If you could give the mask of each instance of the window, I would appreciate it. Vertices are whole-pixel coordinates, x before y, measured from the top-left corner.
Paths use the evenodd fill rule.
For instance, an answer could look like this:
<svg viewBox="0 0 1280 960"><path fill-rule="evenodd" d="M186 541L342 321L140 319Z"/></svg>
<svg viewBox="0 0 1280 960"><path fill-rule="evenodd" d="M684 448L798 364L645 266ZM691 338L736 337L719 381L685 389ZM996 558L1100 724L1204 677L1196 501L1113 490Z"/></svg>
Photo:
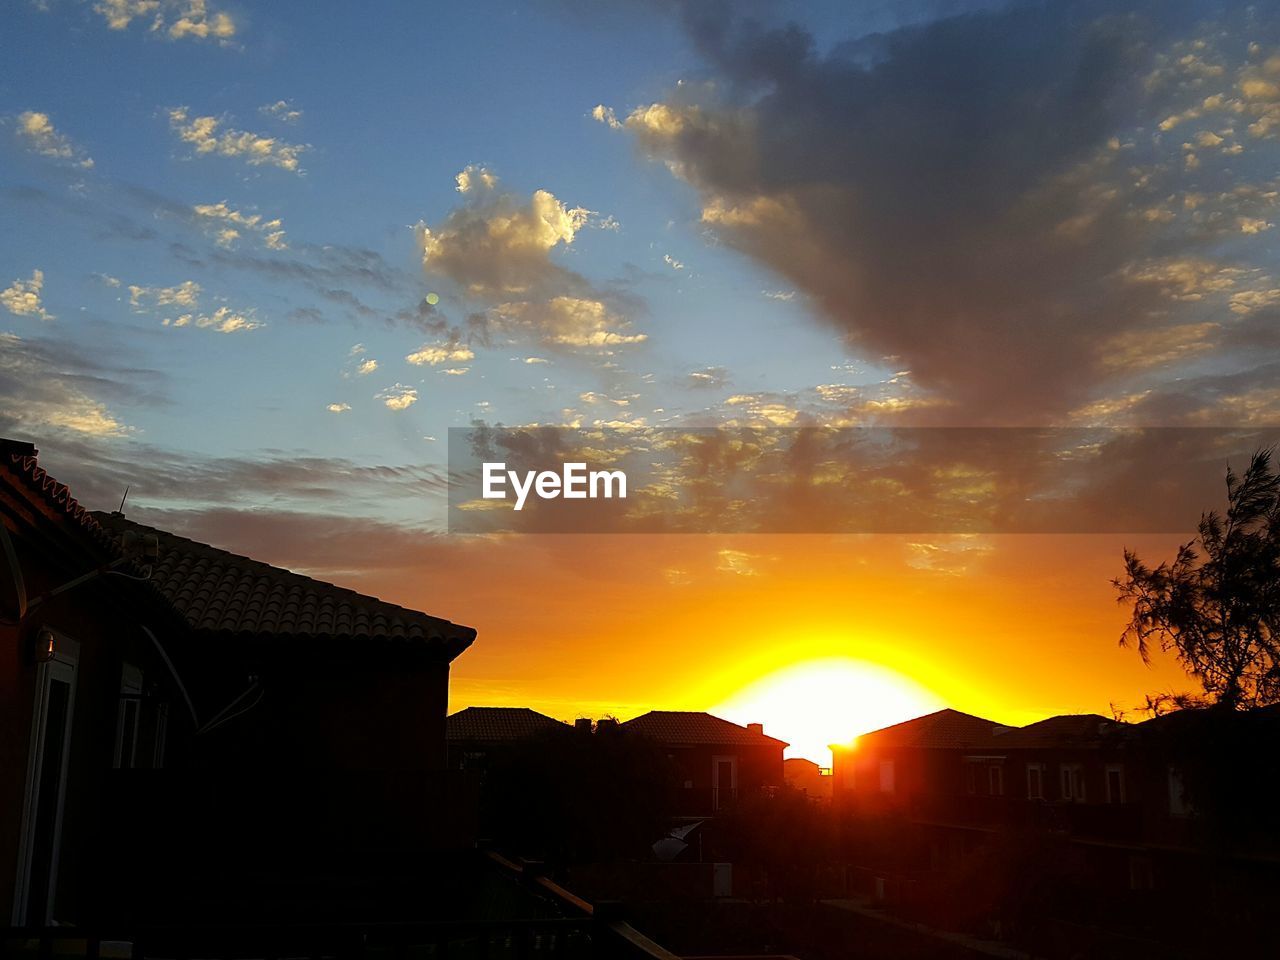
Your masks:
<svg viewBox="0 0 1280 960"><path fill-rule="evenodd" d="M1061 800L1069 802L1085 802L1085 788L1082 764L1063 764L1061 768Z"/></svg>
<svg viewBox="0 0 1280 960"><path fill-rule="evenodd" d="M714 756L712 760L712 810L718 810L727 805L735 798L737 787L737 758L733 756Z"/></svg>
<svg viewBox="0 0 1280 960"><path fill-rule="evenodd" d="M142 671L127 662L122 669L117 722L116 745L113 765L117 768L132 769L138 766L137 746L138 748L142 690Z"/></svg>
<svg viewBox="0 0 1280 960"><path fill-rule="evenodd" d="M964 758L965 764L966 792L971 795L999 797L1004 795L1004 782L1003 773L1004 757L982 756L968 756Z"/></svg>
<svg viewBox="0 0 1280 960"><path fill-rule="evenodd" d="M1027 800L1044 800L1044 778L1045 766L1041 763L1028 763L1027 768Z"/></svg>
<svg viewBox="0 0 1280 960"><path fill-rule="evenodd" d="M1003 796L1004 791L1003 786L1003 770L1000 765L992 764L987 767L989 795L995 797Z"/></svg>
<svg viewBox="0 0 1280 960"><path fill-rule="evenodd" d="M1108 804L1123 804L1125 800L1123 764L1108 764L1105 770L1106 782L1106 796Z"/></svg>
<svg viewBox="0 0 1280 960"><path fill-rule="evenodd" d="M895 765L893 760L882 760L879 764L879 788L880 792L890 794L895 793Z"/></svg>

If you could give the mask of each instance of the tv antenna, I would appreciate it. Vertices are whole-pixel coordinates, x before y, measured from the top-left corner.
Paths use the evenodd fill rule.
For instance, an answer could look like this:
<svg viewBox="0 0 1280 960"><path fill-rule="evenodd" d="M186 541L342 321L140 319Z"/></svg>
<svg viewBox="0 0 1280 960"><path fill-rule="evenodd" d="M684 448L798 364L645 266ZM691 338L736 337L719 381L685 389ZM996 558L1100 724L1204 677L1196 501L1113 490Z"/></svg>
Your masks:
<svg viewBox="0 0 1280 960"><path fill-rule="evenodd" d="M124 507L130 489L130 485L127 485L119 507L117 513L123 516Z"/></svg>

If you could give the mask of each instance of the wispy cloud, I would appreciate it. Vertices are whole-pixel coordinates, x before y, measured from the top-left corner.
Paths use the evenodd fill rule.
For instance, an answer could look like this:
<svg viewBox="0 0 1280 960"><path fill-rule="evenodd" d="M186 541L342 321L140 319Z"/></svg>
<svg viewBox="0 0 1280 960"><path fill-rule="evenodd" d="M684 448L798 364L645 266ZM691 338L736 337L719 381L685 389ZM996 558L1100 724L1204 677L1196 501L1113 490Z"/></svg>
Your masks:
<svg viewBox="0 0 1280 960"><path fill-rule="evenodd" d="M212 116L192 116L186 106L169 109L168 116L171 127L183 142L191 145L197 156L213 155L242 159L251 166L270 165L294 173L303 174L299 159L302 153L310 149L307 144L293 144L278 138L232 128L223 128L223 118Z"/></svg>
<svg viewBox="0 0 1280 960"><path fill-rule="evenodd" d="M230 207L225 200L214 204L196 204L191 208L198 221L212 229L218 245L230 250L245 232L260 238L265 247L272 250L286 250L288 246L282 222L280 218L266 219L259 213L247 213Z"/></svg>
<svg viewBox="0 0 1280 960"><path fill-rule="evenodd" d="M202 286L194 280L188 280L170 287L132 285L128 286L130 303L137 312L163 312L162 326L176 328L193 327L227 334L255 330L265 325L256 318L254 310L240 311L223 304L210 311L200 309Z"/></svg>
<svg viewBox="0 0 1280 960"><path fill-rule="evenodd" d="M282 99L270 104L265 105L259 108L259 114L290 124L298 123L302 118L304 112L295 108L291 101Z"/></svg>
<svg viewBox="0 0 1280 960"><path fill-rule="evenodd" d="M16 117L16 134L29 149L41 155L69 163L83 169L92 169L95 165L93 159L65 135L55 128L48 114L35 111L25 111Z"/></svg>

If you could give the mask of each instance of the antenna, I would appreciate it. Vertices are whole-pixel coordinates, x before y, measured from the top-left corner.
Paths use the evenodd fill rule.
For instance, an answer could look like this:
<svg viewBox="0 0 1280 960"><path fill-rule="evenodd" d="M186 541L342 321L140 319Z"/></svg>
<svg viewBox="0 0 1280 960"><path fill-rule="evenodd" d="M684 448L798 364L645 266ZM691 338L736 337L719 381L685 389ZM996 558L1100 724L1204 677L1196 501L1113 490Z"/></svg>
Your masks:
<svg viewBox="0 0 1280 960"><path fill-rule="evenodd" d="M117 513L123 516L124 506L130 489L130 485L127 485L119 507Z"/></svg>

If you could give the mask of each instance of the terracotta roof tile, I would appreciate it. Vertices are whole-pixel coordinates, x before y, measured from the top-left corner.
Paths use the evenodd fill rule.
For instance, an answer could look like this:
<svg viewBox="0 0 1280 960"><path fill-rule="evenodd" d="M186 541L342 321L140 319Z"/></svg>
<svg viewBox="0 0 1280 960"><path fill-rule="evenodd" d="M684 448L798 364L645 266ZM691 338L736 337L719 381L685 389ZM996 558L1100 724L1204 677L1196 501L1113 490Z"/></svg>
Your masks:
<svg viewBox="0 0 1280 960"><path fill-rule="evenodd" d="M872 743L876 746L911 747L929 749L963 748L989 745L1001 725L993 721L948 708L865 734L857 737L859 744Z"/></svg>
<svg viewBox="0 0 1280 960"><path fill-rule="evenodd" d="M1010 748L1036 748L1097 746L1130 726L1096 714L1054 716L1020 728L1004 729L997 734L996 741Z"/></svg>
<svg viewBox="0 0 1280 960"><path fill-rule="evenodd" d="M763 745L772 744L786 746L785 742L751 730L704 712L676 711L652 711L618 725L621 729L637 733L666 744L679 745L713 744L718 745Z"/></svg>
<svg viewBox="0 0 1280 960"><path fill-rule="evenodd" d="M0 463L20 479L22 483L39 494L44 501L57 512L65 514L72 523L82 529L98 548L110 550L113 543L113 537L99 525L92 514L73 497L68 486L57 481L38 463L38 451L31 443L0 438Z"/></svg>
<svg viewBox="0 0 1280 960"><path fill-rule="evenodd" d="M456 742L501 743L523 740L543 732L555 730L568 731L572 729L569 725L528 708L484 707L469 707L447 717L447 740Z"/></svg>
<svg viewBox="0 0 1280 960"><path fill-rule="evenodd" d="M129 531L158 537L159 555L151 570L151 584L194 630L244 636L449 642L459 653L475 638L475 629L454 623L135 522L115 514L97 513L93 518L116 538Z"/></svg>

